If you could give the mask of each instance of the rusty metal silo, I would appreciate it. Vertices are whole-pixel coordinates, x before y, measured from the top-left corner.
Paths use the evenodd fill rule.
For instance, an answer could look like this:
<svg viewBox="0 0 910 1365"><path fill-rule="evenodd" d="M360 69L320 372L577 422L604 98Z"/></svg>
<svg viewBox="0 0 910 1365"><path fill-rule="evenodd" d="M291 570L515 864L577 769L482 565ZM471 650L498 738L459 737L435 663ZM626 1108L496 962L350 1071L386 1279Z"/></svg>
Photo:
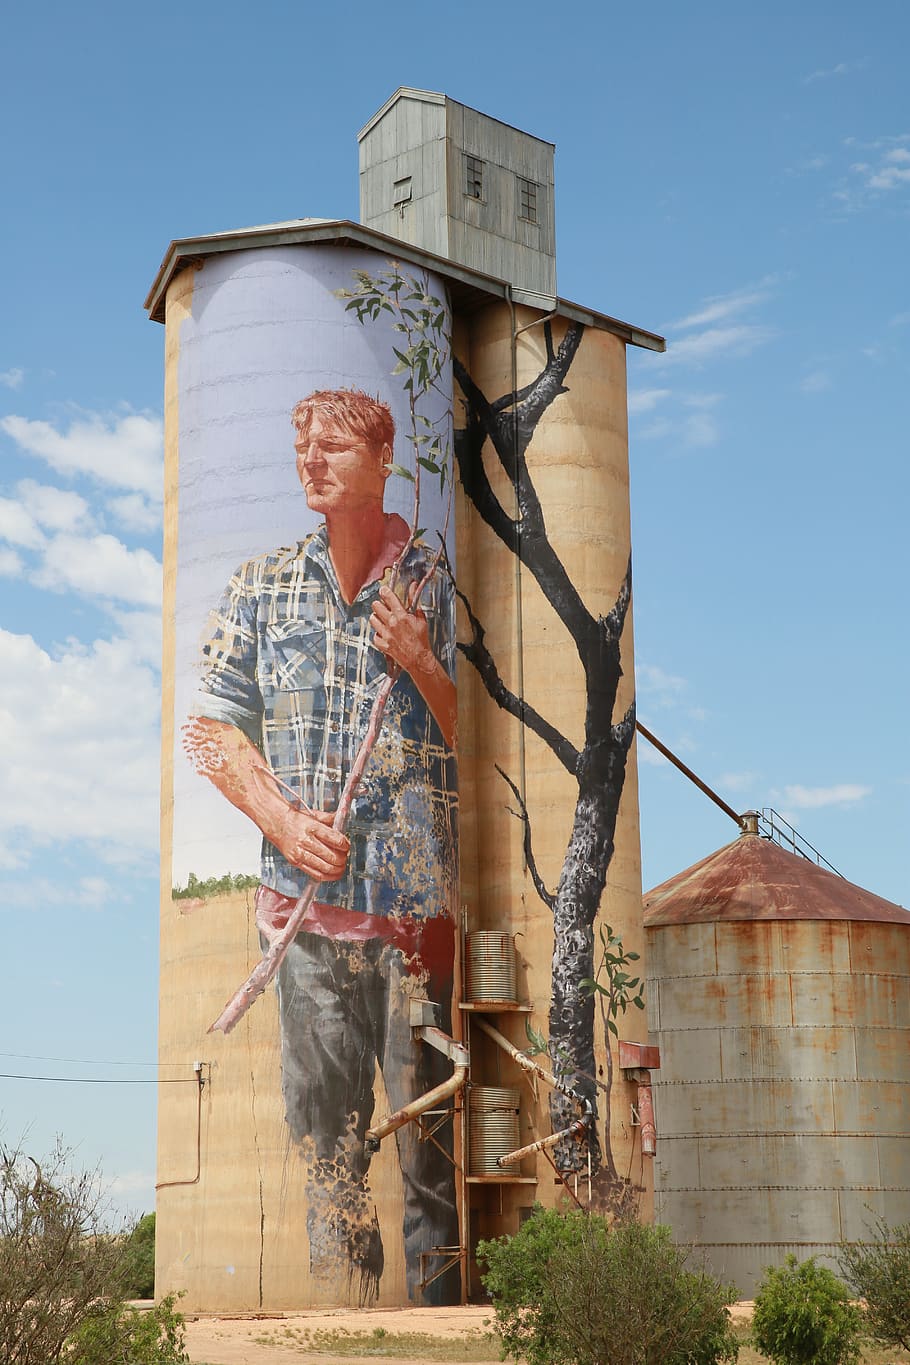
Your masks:
<svg viewBox="0 0 910 1365"><path fill-rule="evenodd" d="M656 1218L672 1227L676 1238L704 1246L714 1270L751 1295L765 1265L781 1262L789 1251L833 1262L842 1241L862 1241L879 1215L894 1223L910 1220L910 913L760 836L755 819L738 839L645 895L652 1033L660 1040L661 1068L654 1081L659 1153L655 1164Z"/></svg>

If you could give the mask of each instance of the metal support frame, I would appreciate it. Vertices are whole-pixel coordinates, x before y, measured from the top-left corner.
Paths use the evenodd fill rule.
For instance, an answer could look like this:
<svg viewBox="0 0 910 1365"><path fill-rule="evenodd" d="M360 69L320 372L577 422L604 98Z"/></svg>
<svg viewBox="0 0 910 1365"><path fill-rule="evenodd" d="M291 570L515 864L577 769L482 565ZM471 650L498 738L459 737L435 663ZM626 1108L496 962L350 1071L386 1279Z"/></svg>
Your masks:
<svg viewBox="0 0 910 1365"><path fill-rule="evenodd" d="M449 1079L367 1129L365 1136L365 1149L371 1153L377 1152L382 1139L432 1109L440 1102L457 1093L466 1083L469 1066L468 1048L425 1020L434 1018L435 1007L430 1001L411 1001L411 1025L414 1035L448 1057L454 1064L455 1070Z"/></svg>
<svg viewBox="0 0 910 1365"><path fill-rule="evenodd" d="M424 1290L454 1266L466 1261L467 1257L467 1246L440 1246L420 1253L421 1277L417 1284L420 1289ZM431 1274L427 1275L427 1263L431 1258L444 1257L444 1263Z"/></svg>

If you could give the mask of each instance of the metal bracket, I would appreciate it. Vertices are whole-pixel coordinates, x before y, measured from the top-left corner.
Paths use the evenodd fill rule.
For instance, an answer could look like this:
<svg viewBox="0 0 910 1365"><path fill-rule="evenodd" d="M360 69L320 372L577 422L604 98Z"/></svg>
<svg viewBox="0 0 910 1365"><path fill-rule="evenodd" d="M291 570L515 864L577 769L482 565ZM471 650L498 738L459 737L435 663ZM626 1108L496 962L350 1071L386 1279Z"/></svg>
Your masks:
<svg viewBox="0 0 910 1365"><path fill-rule="evenodd" d="M467 1255L467 1248L463 1246L440 1246L420 1253L421 1277L418 1283L418 1287L423 1290L444 1274L450 1269L459 1264ZM427 1260L440 1257L445 1258L443 1264L431 1274L427 1276Z"/></svg>
<svg viewBox="0 0 910 1365"><path fill-rule="evenodd" d="M416 1026L412 1025L413 1032L425 1042L450 1059L456 1067L467 1067L469 1063L469 1049L463 1044L456 1041L437 1027L424 1025Z"/></svg>

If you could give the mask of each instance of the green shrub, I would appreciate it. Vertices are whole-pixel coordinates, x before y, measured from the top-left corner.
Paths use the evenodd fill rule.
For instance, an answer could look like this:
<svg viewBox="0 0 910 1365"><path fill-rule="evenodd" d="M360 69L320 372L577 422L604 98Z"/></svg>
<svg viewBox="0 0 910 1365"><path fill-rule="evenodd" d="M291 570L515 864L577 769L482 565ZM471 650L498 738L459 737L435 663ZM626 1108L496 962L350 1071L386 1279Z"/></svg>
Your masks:
<svg viewBox="0 0 910 1365"><path fill-rule="evenodd" d="M175 1309L175 1298L169 1295L151 1310L138 1310L124 1304L102 1307L83 1321L69 1340L62 1358L66 1365L188 1365L189 1357L185 1348L184 1319Z"/></svg>
<svg viewBox="0 0 910 1365"><path fill-rule="evenodd" d="M848 1289L830 1269L816 1265L814 1257L800 1263L791 1253L782 1267L767 1267L756 1296L752 1332L754 1345L776 1365L847 1365L860 1359L859 1338L862 1327L862 1314L850 1301Z"/></svg>
<svg viewBox="0 0 910 1365"><path fill-rule="evenodd" d="M124 1246L124 1277L123 1292L127 1298L149 1299L154 1297L155 1258L155 1213L143 1215L126 1238Z"/></svg>
<svg viewBox="0 0 910 1365"><path fill-rule="evenodd" d="M17 1148L0 1148L0 1360L5 1365L47 1365L60 1359L64 1343L84 1319L118 1301L121 1294L122 1241L105 1228L106 1209L97 1172L73 1170L68 1152L59 1144L50 1155L39 1160Z"/></svg>
<svg viewBox="0 0 910 1365"><path fill-rule="evenodd" d="M866 1330L880 1343L887 1346L901 1346L910 1353L910 1223L892 1228L881 1218L874 1229L874 1239L869 1243L843 1248L839 1261L841 1272L856 1294L866 1302Z"/></svg>
<svg viewBox="0 0 910 1365"><path fill-rule="evenodd" d="M645 1226L630 1220L611 1225L602 1217L578 1212L562 1213L538 1208L514 1237L479 1243L476 1254L487 1266L482 1282L491 1294L505 1353L535 1365L659 1365L712 1365L720 1360L735 1360L738 1352L727 1309L737 1292L704 1272L685 1268L689 1252L673 1245L669 1228Z"/></svg>

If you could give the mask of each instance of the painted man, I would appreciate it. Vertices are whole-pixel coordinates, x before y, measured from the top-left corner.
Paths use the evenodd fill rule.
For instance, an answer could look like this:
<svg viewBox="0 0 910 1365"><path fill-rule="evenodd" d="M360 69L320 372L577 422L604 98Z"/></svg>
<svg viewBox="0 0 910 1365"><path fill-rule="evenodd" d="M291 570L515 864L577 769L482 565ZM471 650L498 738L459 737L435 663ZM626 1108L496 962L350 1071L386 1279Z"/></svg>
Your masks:
<svg viewBox="0 0 910 1365"><path fill-rule="evenodd" d="M356 390L314 392L293 409L297 470L310 508L325 520L307 539L244 563L230 581L203 648L203 686L188 733L188 748L219 753L203 770L230 801L252 819L263 834L261 884L256 895L257 923L265 939L281 927L310 878L320 883L316 899L278 972L283 1092L289 1129L308 1161L310 1263L315 1274L358 1276L361 1302L374 1298L383 1266L382 1240L368 1184L364 1134L372 1119L374 1068L378 1061L390 1103L397 1109L444 1079L451 1066L428 1046L412 1041L408 999L415 994L442 1004L442 1027L448 1031L453 972L456 853L454 610L452 583L441 569L430 575L415 609L407 610L433 559L419 541L406 552L410 528L383 504L392 458L395 428L388 406ZM404 1194L404 1242L409 1292L417 1298L421 1250L458 1243L452 1164L411 1122L397 1135ZM386 708L383 726L343 835L331 823L389 659L402 670ZM458 1294L451 1271L437 1283L439 1300ZM390 570L400 560L395 591L389 586Z"/></svg>

